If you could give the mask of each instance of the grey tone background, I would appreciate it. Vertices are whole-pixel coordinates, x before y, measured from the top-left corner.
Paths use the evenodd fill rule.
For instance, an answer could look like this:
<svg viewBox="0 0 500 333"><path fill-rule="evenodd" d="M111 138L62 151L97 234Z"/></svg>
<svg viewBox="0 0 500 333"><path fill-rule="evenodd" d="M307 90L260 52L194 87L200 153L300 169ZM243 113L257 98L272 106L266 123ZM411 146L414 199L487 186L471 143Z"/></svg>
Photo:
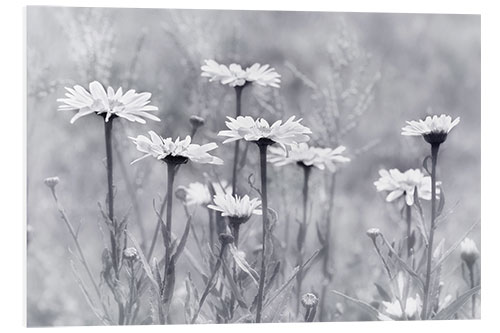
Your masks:
<svg viewBox="0 0 500 333"><path fill-rule="evenodd" d="M96 117L84 117L71 126L69 113L58 113L56 99L62 96L64 86L78 84L85 86L94 79L113 86L153 92L152 104L159 106L161 123L149 123L145 126L121 122L117 127L117 146L128 174L133 180L141 210L132 212L132 220L141 220L148 236L155 226L151 200L164 192L165 172L152 160L131 167L127 164L139 155L126 137L145 133L150 128L169 136L185 136L189 130L188 117L194 113L204 116L207 122L198 140L222 142L215 135L223 126L224 115L233 115L234 96L229 88L207 83L198 70L204 59L215 59L221 63L270 63L283 77L279 95L269 89L248 89L243 96L244 113L273 120L293 114L304 117L304 123L315 132L314 142L333 145L334 139L323 132L313 91L305 85L290 68L295 68L317 83L319 89L327 89L332 68L332 50L342 45L350 53L356 54L354 70L363 68L363 73L351 75L359 88L375 80L371 102L352 130L341 139L354 161L339 173L335 217L334 264L336 269L335 288L368 300L376 293L372 283L381 277L380 266L364 232L368 227L380 227L391 239L403 232L404 226L372 185L381 167L406 169L420 166L428 146L418 139L400 137L400 129L406 120L423 118L430 106L436 114L447 113L462 120L442 149L438 174L445 187L448 208L455 207L452 215L440 230L438 238L445 237L452 244L480 215L480 16L448 15L180 10L152 9L76 9L49 7L30 7L27 14L28 56L28 222L30 230L28 253L28 322L30 326L97 324L80 291L69 267L71 241L42 179L56 175L60 177L59 193L72 221L81 224L80 238L95 271L99 272L102 243L98 225L101 217L96 203L105 199L104 144L102 122ZM286 198L281 197L283 184L300 189L300 171L270 169L270 200L273 207L288 207L287 215L301 214L289 203L300 202L300 191L290 191ZM117 165L117 211L124 212L132 203ZM195 180L201 181L205 166L187 166L176 182L178 186ZM312 198L318 206L324 196L323 173L313 172ZM452 282L450 291L466 287L459 277L459 257L448 266ZM220 174L230 175L232 148L221 146L216 154L227 161ZM359 309L349 309L339 320L365 320ZM307 252L315 250L315 230L310 228ZM318 282L312 276L303 289L313 288ZM480 231L476 229L471 238L480 243ZM130 230L140 235L138 224L131 223ZM180 300L173 308L181 315L183 310ZM274 107L276 100L283 102L281 107ZM181 218L182 209L173 212ZM204 220L200 211L198 224ZM252 236L250 223L246 232ZM341 300L332 298L332 305ZM246 175L252 173L251 163Z"/></svg>

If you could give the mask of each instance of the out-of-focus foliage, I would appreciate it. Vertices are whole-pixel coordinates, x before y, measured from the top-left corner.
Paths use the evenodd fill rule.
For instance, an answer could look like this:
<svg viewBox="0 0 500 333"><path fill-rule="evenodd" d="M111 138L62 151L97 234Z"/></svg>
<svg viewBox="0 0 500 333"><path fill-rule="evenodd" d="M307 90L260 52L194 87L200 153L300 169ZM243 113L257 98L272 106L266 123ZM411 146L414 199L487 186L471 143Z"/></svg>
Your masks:
<svg viewBox="0 0 500 333"><path fill-rule="evenodd" d="M225 116L234 116L234 91L200 77L200 67L205 59L248 65L257 62L273 66L282 76L281 89L247 88L243 94L243 114L264 117L271 121L294 115L304 117L303 123L311 128L313 142L324 146L345 145L352 162L338 173L333 224L332 255L335 289L362 299L374 299L378 293L372 282L380 280L383 271L364 231L373 226L381 228L389 239L399 237L405 230L398 211L386 204L373 185L380 168L419 168L429 148L421 141L401 137L400 130L406 120L422 118L429 112L449 114L462 120L442 149L438 174L446 192L447 208L454 208L453 213L440 228L438 236L451 246L480 216L480 21L479 16L449 15L290 12L161 10L155 9L107 9L32 7L28 9L28 115L27 122L28 166L28 223L31 229L28 250L28 325L33 326L99 324L88 307L69 268L71 240L58 216L43 180L50 176L60 176L59 195L74 223L79 226L80 240L96 274L100 271L104 236L100 230L101 218L97 202L106 199L105 180L103 126L97 117L88 117L71 126L69 113L58 113L56 99L62 95L65 86L98 80L111 86L152 92L152 103L160 108L161 123L149 123L145 126L117 121L115 126L116 166L116 211L122 216L135 202L138 207L131 210L129 230L140 239L153 233L156 219L153 204L165 190L165 170L153 160L130 166L130 162L139 156L127 136L143 135L151 128L164 136L183 137L190 131L188 118L192 115L202 115L207 121L195 138L197 142L223 141L215 135L224 125ZM298 226L301 178L300 169L269 169L269 204L281 215L274 235L286 241L285 223L290 224L289 237L294 239ZM326 174L314 171L311 177L310 195L312 206L305 251L311 255L318 247L314 224L323 223L321 210L327 201ZM232 147L220 145L217 155L227 162L220 168L186 165L175 181L177 186L204 179L204 173L216 172L221 178L230 179ZM364 313L332 294L327 302L332 310L331 320L366 320ZM460 275L460 257L447 262L446 273L450 282L443 294L468 289ZM249 251L259 245L254 239L261 221L254 218L242 230ZM256 147L248 147L249 158L240 179L257 173ZM175 317L183 318L185 285L178 282L178 298L172 305ZM174 210L174 233L182 233L184 217L182 208L177 206ZM309 273L302 290L318 292L316 274ZM180 259L181 282L192 268L187 260ZM198 213L193 224L207 224L206 217ZM319 270L320 266L312 266L310 273ZM471 235L479 239L479 229Z"/></svg>

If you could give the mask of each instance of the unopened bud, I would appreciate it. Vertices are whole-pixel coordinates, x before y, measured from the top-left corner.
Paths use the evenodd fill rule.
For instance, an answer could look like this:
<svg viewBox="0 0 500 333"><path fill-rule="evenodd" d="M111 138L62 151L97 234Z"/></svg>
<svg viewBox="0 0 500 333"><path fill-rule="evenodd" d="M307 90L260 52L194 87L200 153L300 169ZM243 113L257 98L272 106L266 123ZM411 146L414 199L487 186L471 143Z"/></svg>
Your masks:
<svg viewBox="0 0 500 333"><path fill-rule="evenodd" d="M60 181L59 177L49 177L44 180L45 185L52 189L56 188L55 187Z"/></svg>
<svg viewBox="0 0 500 333"><path fill-rule="evenodd" d="M187 197L187 192L186 187L182 186L180 186L176 189L175 193L176 199L177 197L180 201L185 202Z"/></svg>
<svg viewBox="0 0 500 333"><path fill-rule="evenodd" d="M197 129L205 124L205 119L199 116L193 115L189 118L190 123L193 128Z"/></svg>
<svg viewBox="0 0 500 333"><path fill-rule="evenodd" d="M126 248L123 252L123 258L132 262L138 259L139 254L138 253L137 249L133 247L128 247L130 248Z"/></svg>
<svg viewBox="0 0 500 333"><path fill-rule="evenodd" d="M305 293L301 298L301 303L305 308L309 308L314 307L318 304L319 299L315 294L311 293Z"/></svg>
<svg viewBox="0 0 500 333"><path fill-rule="evenodd" d="M376 228L371 228L367 230L366 233L372 240L375 240L377 236L379 236L381 232L380 233L380 229Z"/></svg>
<svg viewBox="0 0 500 333"><path fill-rule="evenodd" d="M471 268L479 257L479 251L474 241L468 238L465 238L461 243L461 259Z"/></svg>
<svg viewBox="0 0 500 333"><path fill-rule="evenodd" d="M221 244L225 245L230 244L234 242L234 237L229 233L222 233L220 234L219 235L219 240Z"/></svg>

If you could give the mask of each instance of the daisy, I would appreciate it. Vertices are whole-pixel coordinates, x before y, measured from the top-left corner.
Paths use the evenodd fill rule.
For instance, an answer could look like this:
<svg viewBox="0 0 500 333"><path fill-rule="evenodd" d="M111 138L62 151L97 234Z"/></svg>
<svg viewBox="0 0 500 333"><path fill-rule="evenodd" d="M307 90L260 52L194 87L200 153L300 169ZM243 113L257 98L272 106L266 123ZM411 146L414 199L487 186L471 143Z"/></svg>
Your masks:
<svg viewBox="0 0 500 333"><path fill-rule="evenodd" d="M221 215L231 218L236 218L242 221L246 222L250 218L252 214L258 215L262 215L262 211L258 208L261 204L261 200L257 198L251 199L247 194L242 197L236 195L232 195L228 193L226 194L216 194L213 199L214 204L208 205L208 208L218 211L222 213Z"/></svg>
<svg viewBox="0 0 500 333"><path fill-rule="evenodd" d="M337 164L349 162L350 159L341 155L346 149L344 146L340 146L334 149L328 148L322 148L309 146L307 143L300 143L297 145L292 145L290 150L288 152L280 147L270 147L269 150L268 161L272 163L276 166L283 166L288 164L295 163L308 167L315 167L321 170L325 170L325 168L332 172L337 171Z"/></svg>
<svg viewBox="0 0 500 333"><path fill-rule="evenodd" d="M249 116L240 116L235 119L231 117L227 117L229 121L226 121L226 126L230 129L221 131L217 135L228 137L223 143L226 143L243 139L247 141L259 143L269 144L278 143L282 148L310 140L308 134L312 134L311 130L300 123L302 119L295 121L295 116L290 117L284 124L280 119L271 125L264 119L260 117L256 120Z"/></svg>
<svg viewBox="0 0 500 333"><path fill-rule="evenodd" d="M151 156L159 160L165 161L166 163L181 164L185 163L189 160L197 163L222 165L223 161L219 158L211 155L208 152L217 148L218 147L216 143L210 143L202 145L194 144L191 143L191 137L187 136L184 140L176 139L175 141L171 138L163 138L161 137L153 131L149 131L150 139L140 134L137 138L129 137L136 145L137 150L146 154L130 163L133 164L142 159Z"/></svg>
<svg viewBox="0 0 500 333"><path fill-rule="evenodd" d="M258 62L243 70L241 65L233 63L228 66L220 64L213 60L205 60L205 64L201 68L202 72L201 76L210 78L209 82L218 81L224 85L228 85L232 87L243 87L246 85L254 82L259 85L264 86L269 86L279 88L280 80L281 75L280 75L272 68L268 65L261 66Z"/></svg>
<svg viewBox="0 0 500 333"><path fill-rule="evenodd" d="M384 307L385 313L390 317L397 320L401 320L405 318L412 320L418 319L422 308L422 302L418 293L415 298L409 297L407 298L405 307L404 312L399 301L396 300L392 302L388 302L384 301L382 303Z"/></svg>
<svg viewBox="0 0 500 333"><path fill-rule="evenodd" d="M206 206L212 202L212 198L211 187L215 193L223 195L227 192L231 192L231 187L227 185L226 181L219 182L212 182L209 186L205 184L198 182L191 183L186 187L182 186L178 188L185 191L185 199L186 205L190 206L195 205Z"/></svg>
<svg viewBox="0 0 500 333"><path fill-rule="evenodd" d="M66 87L67 93L65 94L66 98L60 98L56 100L62 103L58 108L59 111L78 111L69 122L73 123L81 117L95 113L104 117L106 122L115 117L120 117L133 122L145 123L144 118L156 121L161 120L148 112L158 111L158 107L149 105L151 96L150 92L137 93L132 89L124 93L121 87L115 91L112 87L108 87L107 92L99 81L94 81L89 84L89 91L77 84L72 88Z"/></svg>
<svg viewBox="0 0 500 333"><path fill-rule="evenodd" d="M427 116L425 120L411 121L406 121L407 125L402 128L402 135L407 136L422 136L427 142L431 144L435 144L439 145L445 141L449 132L460 122L460 117L457 117L453 122L451 116L446 115L442 114L442 115Z"/></svg>
<svg viewBox="0 0 500 333"><path fill-rule="evenodd" d="M391 202L403 196L405 197L405 201L408 206L412 206L414 202L414 194L416 188L420 199L427 200L431 200L431 179L429 176L425 176L419 169L409 169L403 173L397 169L391 169L388 171L383 169L379 171L380 177L374 184L378 192L389 192L386 198L386 202Z"/></svg>

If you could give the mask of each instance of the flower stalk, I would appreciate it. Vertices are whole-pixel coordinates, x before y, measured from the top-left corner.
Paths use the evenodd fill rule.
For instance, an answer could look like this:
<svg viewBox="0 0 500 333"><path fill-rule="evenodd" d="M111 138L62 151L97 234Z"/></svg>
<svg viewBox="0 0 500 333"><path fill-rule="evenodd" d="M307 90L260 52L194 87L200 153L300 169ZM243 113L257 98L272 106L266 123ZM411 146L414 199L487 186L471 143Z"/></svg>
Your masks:
<svg viewBox="0 0 500 333"><path fill-rule="evenodd" d="M429 233L429 241L427 253L427 260L425 280L424 289L424 298L422 312L422 317L424 320L428 318L429 314L429 306L430 288L432 265L433 245L435 229L436 213L436 169L438 157L438 153L440 145L440 143L431 143L431 164L432 162L431 171L431 225Z"/></svg>
<svg viewBox="0 0 500 333"><path fill-rule="evenodd" d="M301 163L298 164L302 167L304 173L302 194L303 204L302 210L303 214L302 220L300 225L297 240L298 254L298 258L297 266L302 266L303 262L303 248L305 240L307 228L308 204L309 184L309 180L311 171L311 167ZM296 296L297 299L296 308L298 314L300 310L303 276L302 271L297 272L297 281Z"/></svg>
<svg viewBox="0 0 500 333"><path fill-rule="evenodd" d="M263 301L266 270L266 247L268 224L268 211L267 188L267 147L275 142L271 140L263 138L256 142L259 148L260 158L261 188L262 204L262 253L261 268L257 298L256 323L261 323Z"/></svg>
<svg viewBox="0 0 500 333"><path fill-rule="evenodd" d="M411 225L412 223L412 217L411 206L407 204L405 206L406 210L406 214L407 234L407 257L410 258L412 254L412 249L413 245Z"/></svg>
<svg viewBox="0 0 500 333"><path fill-rule="evenodd" d="M234 196L237 192L236 188L237 186L237 174L238 170L239 150L240 142L238 139L235 143L234 152L233 166L232 175L232 193ZM241 116L241 98L244 86L237 86L235 87L236 99L236 117Z"/></svg>

